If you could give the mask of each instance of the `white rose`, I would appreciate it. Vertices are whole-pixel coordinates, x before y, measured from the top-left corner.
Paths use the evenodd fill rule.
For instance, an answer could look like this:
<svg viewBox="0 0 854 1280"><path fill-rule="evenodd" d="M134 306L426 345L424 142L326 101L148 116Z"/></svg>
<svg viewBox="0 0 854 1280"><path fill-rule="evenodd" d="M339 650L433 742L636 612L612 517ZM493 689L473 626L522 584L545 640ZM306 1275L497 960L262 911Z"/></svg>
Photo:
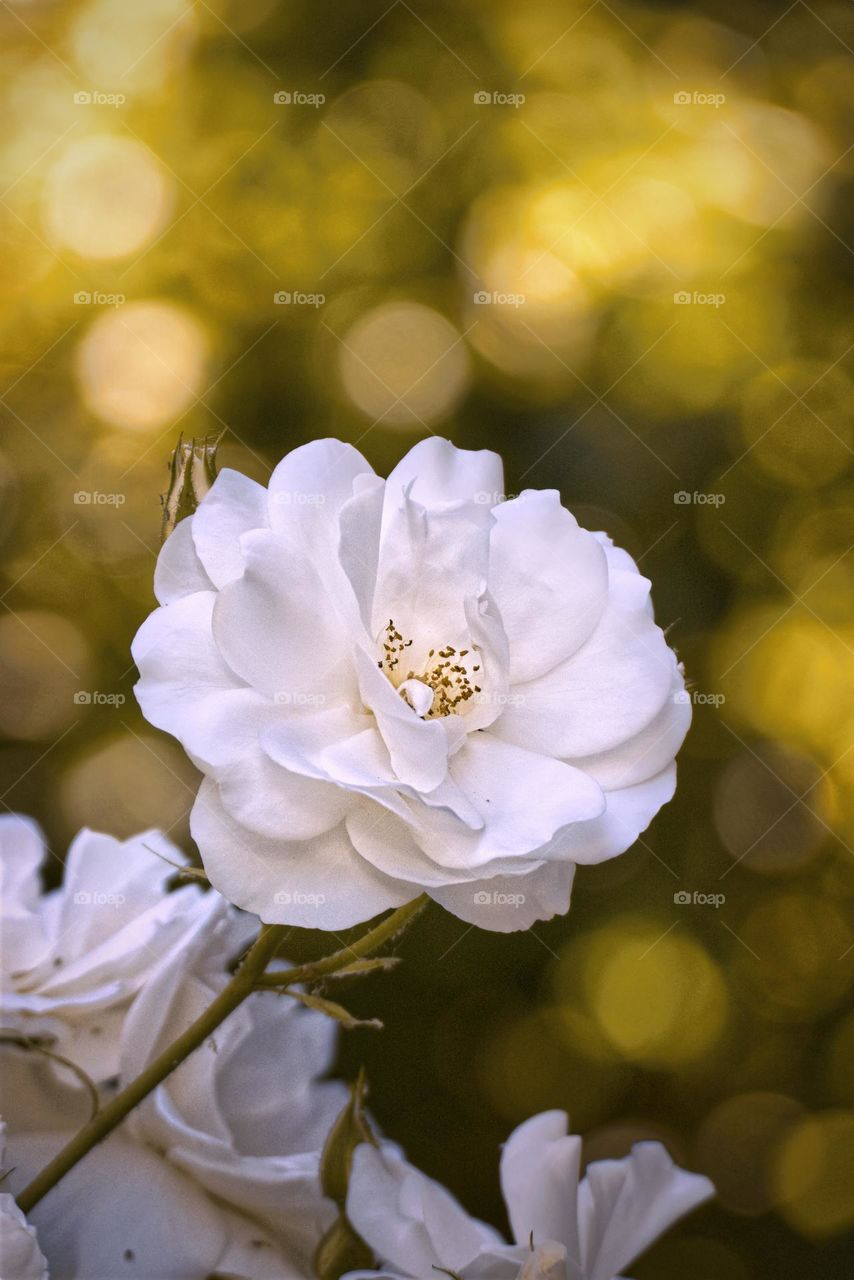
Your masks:
<svg viewBox="0 0 854 1280"><path fill-rule="evenodd" d="M118 1070L119 1032L127 1007L163 956L177 949L195 929L203 929L223 903L192 884L167 893L167 883L176 873L170 863L185 863L185 856L158 831L148 831L123 842L85 829L74 839L68 853L61 887L43 894L38 870L45 856L44 838L34 821L18 815L1 815L0 824L0 1012L4 1026L38 1038L79 1065L99 1084Z"/></svg>
<svg viewBox="0 0 854 1280"><path fill-rule="evenodd" d="M123 1276L157 1280L208 1280L213 1274L250 1280L303 1280L309 1274L288 1261L268 1232L253 1219L222 1204L157 1151L135 1141L121 1128L96 1147L29 1214L53 1280L111 1280ZM85 1121L87 1113L81 1091L60 1081L49 1064L15 1050L3 1052L3 1090L10 1121L9 1158L13 1168L8 1181L16 1195Z"/></svg>
<svg viewBox="0 0 854 1280"><path fill-rule="evenodd" d="M271 991L253 995L134 1111L122 1127L87 1155L35 1208L31 1216L52 1272L72 1280L136 1274L149 1280L206 1280L214 1274L251 1280L301 1280L312 1275L311 1256L336 1213L319 1186L319 1149L348 1095L343 1084L319 1079L333 1063L337 1024ZM214 892L218 915L159 962L130 1008L122 1034L121 1081L131 1079L211 1001L227 980L226 966L242 952L257 923L244 919ZM90 1100L84 1089L57 1064L11 1045L0 1052L0 1101L10 1118L11 1189L18 1192L86 1121Z"/></svg>
<svg viewBox="0 0 854 1280"><path fill-rule="evenodd" d="M12 1195L4 1191L0 1196L0 1276L5 1280L49 1280L46 1261L39 1247L35 1231L17 1205ZM5 1124L0 1121L0 1165L4 1165L5 1137Z"/></svg>
<svg viewBox="0 0 854 1280"><path fill-rule="evenodd" d="M267 489L231 470L222 472L194 515L180 523L161 551L154 586L162 606L142 626L132 648L141 676L136 695L148 720L177 737L204 774L191 825L211 881L226 897L269 921L340 930L425 892L464 920L495 930L517 930L567 909L575 864L601 861L626 850L674 792L675 756L691 718L681 670L652 614L648 583L627 554L579 526L553 490L528 492L501 503L502 466L495 453L462 451L435 437L417 444L383 483L354 448L330 439L294 450L275 469Z"/></svg>
<svg viewBox="0 0 854 1280"><path fill-rule="evenodd" d="M132 1113L126 1125L133 1136L162 1152L172 1168L188 1174L196 1185L262 1224L290 1260L310 1273L311 1259L323 1231L334 1218L334 1206L322 1196L319 1183L319 1157L326 1136L349 1097L343 1082L322 1080L333 1064L339 1029L333 1020L273 991L254 993ZM179 954L167 958L151 976L129 1012L122 1035L122 1079L131 1080L209 1006L228 980L224 960L238 956L246 943L244 923L232 912L211 934L194 936Z"/></svg>
<svg viewBox="0 0 854 1280"><path fill-rule="evenodd" d="M593 1162L580 1179L581 1139L567 1134L567 1114L556 1110L537 1115L513 1131L501 1157L501 1184L515 1243L509 1246L493 1230L470 1218L444 1188L403 1161L365 1144L355 1151L347 1204L348 1219L388 1270L352 1273L347 1280L367 1280L380 1274L391 1280L407 1280L443 1271L471 1280L619 1280L622 1270L677 1220L715 1193L708 1179L677 1168L660 1142L638 1143L626 1159Z"/></svg>

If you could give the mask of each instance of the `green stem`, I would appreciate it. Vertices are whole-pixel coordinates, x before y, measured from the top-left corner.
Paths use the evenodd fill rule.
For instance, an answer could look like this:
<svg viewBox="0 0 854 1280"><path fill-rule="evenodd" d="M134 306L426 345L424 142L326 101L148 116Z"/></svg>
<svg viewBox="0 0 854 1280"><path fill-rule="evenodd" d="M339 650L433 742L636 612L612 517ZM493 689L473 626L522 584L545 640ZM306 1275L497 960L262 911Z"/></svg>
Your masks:
<svg viewBox="0 0 854 1280"><path fill-rule="evenodd" d="M420 897L399 908L362 937L328 956L288 970L262 974L256 979L255 988L283 988L297 984L313 982L375 952L383 945L396 937L421 911L430 899L423 893Z"/></svg>
<svg viewBox="0 0 854 1280"><path fill-rule="evenodd" d="M396 935L420 910L427 899L423 897L400 908L353 945L319 961L275 975L264 975L264 971L287 935L287 926L265 924L239 967L226 986L203 1013L137 1077L98 1112L45 1167L17 1198L21 1210L26 1214L91 1150L111 1133L138 1104L142 1101L207 1039L220 1025L259 985L279 987L334 971L352 960L355 954L360 957ZM275 978L275 983L267 983L266 977Z"/></svg>

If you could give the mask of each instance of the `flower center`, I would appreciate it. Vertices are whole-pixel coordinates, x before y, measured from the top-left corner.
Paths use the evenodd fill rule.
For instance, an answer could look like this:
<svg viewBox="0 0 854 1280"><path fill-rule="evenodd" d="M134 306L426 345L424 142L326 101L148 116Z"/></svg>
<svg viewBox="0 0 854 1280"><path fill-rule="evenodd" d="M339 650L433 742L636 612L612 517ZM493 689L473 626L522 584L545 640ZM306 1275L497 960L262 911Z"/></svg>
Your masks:
<svg viewBox="0 0 854 1280"><path fill-rule="evenodd" d="M449 644L439 649L430 648L422 671L418 672L406 665L405 651L413 646L413 639L406 639L390 618L383 632L382 645L384 656L377 663L407 703L424 719L447 716L455 713L482 689L474 681L474 677L481 669L479 661L470 665L464 659L480 658L476 649L457 649Z"/></svg>

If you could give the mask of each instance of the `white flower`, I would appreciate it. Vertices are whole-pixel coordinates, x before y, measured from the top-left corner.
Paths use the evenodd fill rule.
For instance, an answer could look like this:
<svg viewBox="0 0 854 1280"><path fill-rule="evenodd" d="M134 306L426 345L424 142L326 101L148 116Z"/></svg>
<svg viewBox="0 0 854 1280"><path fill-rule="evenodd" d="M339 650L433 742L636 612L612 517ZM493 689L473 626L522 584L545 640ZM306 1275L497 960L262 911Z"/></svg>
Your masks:
<svg viewBox="0 0 854 1280"><path fill-rule="evenodd" d="M331 1065L337 1028L334 1022L270 991L252 996L103 1143L90 1152L35 1208L31 1216L53 1273L68 1280L111 1280L122 1275L147 1280L207 1280L213 1274L250 1280L302 1280L311 1275L310 1257L336 1212L319 1190L320 1145L348 1095L342 1083L321 1083L317 1077ZM217 915L151 972L144 988L130 1008L122 1037L121 1082L133 1077L208 1004L227 981L226 964L243 951L249 927L218 894L209 895L218 903ZM44 1058L8 1045L2 1052L2 1100L10 1119L11 1185L18 1192L85 1121L89 1099L71 1075Z"/></svg>
<svg viewBox="0 0 854 1280"><path fill-rule="evenodd" d="M30 1213L53 1280L116 1280L124 1276L141 1280L207 1280L214 1275L260 1280L303 1280L307 1273L291 1264L259 1223L221 1203L155 1150L136 1142L121 1128L92 1150ZM10 1122L9 1157L14 1167L9 1180L16 1194L86 1120L87 1112L79 1091L57 1079L50 1064L9 1049L3 1053L3 1089Z"/></svg>
<svg viewBox="0 0 854 1280"><path fill-rule="evenodd" d="M0 1016L3 1026L46 1041L51 1048L71 1059L99 1083L114 1075L118 1068L118 1036L127 1007L163 956L179 948L194 929L203 929L217 908L216 896L189 885L167 893L167 883L176 871L165 861L184 863L187 859L159 832L149 831L124 841L83 829L68 851L62 887L43 894L38 871L46 853L43 836L33 820L17 815L2 815L0 819Z"/></svg>
<svg viewBox="0 0 854 1280"><path fill-rule="evenodd" d="M0 1196L0 1276L5 1280L47 1280L48 1274L46 1261L39 1247L35 1231L17 1205L12 1195L4 1191ZM3 1163L5 1147L5 1124L0 1121L0 1164Z"/></svg>
<svg viewBox="0 0 854 1280"><path fill-rule="evenodd" d="M253 993L130 1117L128 1130L163 1153L172 1167L190 1175L195 1184L262 1224L292 1260L310 1271L310 1261L322 1233L334 1216L333 1206L321 1196L318 1160L326 1135L349 1097L344 1083L321 1080L332 1065L339 1031L335 1021L273 991ZM213 933L196 936L179 954L167 959L151 977L129 1012L122 1036L122 1078L132 1079L210 1005L228 979L223 961L243 951L239 925L235 928L233 908Z"/></svg>
<svg viewBox="0 0 854 1280"><path fill-rule="evenodd" d="M466 1280L612 1280L673 1223L715 1192L707 1178L678 1169L659 1142L638 1143L624 1160L604 1160L591 1164L580 1179L581 1139L567 1134L567 1114L553 1110L533 1117L515 1130L504 1147L501 1162L501 1183L515 1243L509 1246L491 1229L470 1218L445 1189L401 1160L367 1145L356 1149L347 1204L348 1218L388 1270L352 1273L348 1280L384 1275L392 1280L427 1280L443 1270Z"/></svg>
<svg viewBox="0 0 854 1280"><path fill-rule="evenodd" d="M444 440L418 443L383 483L354 448L330 439L298 448L277 466L266 489L234 471L223 470L193 516L180 523L163 548L154 580L161 606L142 626L132 648L141 676L136 692L147 719L176 736L205 775L191 824L211 881L230 900L270 921L339 929L406 902L424 890L458 916L487 928L513 931L567 909L575 865L608 859L629 847L675 790L674 756L691 720L681 670L651 612L649 584L626 553L579 527L553 490L533 491L502 503L502 466L495 453L460 451Z"/></svg>

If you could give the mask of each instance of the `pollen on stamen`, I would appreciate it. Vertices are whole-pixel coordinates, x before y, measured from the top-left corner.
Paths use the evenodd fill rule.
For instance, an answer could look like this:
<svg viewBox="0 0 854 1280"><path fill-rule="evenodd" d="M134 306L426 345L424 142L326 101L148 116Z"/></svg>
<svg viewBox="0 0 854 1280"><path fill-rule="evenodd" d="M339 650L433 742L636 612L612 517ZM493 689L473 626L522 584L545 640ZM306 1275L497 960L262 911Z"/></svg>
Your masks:
<svg viewBox="0 0 854 1280"><path fill-rule="evenodd" d="M459 707L481 691L480 686L472 685L467 667L460 660L473 651L468 649L457 651L454 645L447 645L437 650L431 647L427 656L428 661L437 657L442 660L420 673L409 668L404 681L417 680L433 691L433 700L430 708L422 715L425 720L454 714ZM378 663L378 667L385 670L396 686L401 676L397 670L402 652L413 645L413 638L405 639L391 617L384 629L386 638L381 642L385 655ZM405 690L400 695L412 706ZM473 671L480 671L480 665L474 667Z"/></svg>

